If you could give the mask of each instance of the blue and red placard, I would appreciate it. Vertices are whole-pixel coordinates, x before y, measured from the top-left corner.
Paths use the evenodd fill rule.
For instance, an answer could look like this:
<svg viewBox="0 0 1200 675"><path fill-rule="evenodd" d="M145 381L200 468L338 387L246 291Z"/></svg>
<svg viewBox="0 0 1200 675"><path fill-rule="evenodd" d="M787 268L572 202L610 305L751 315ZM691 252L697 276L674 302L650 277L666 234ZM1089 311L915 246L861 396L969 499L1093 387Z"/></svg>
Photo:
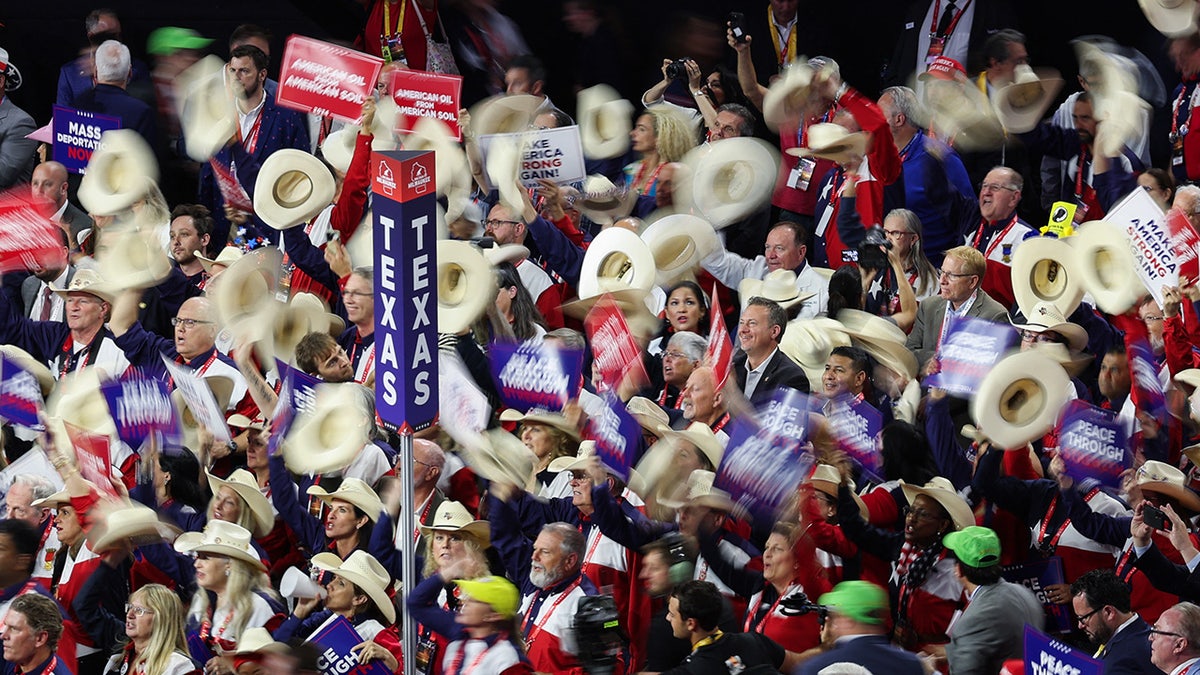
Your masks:
<svg viewBox="0 0 1200 675"><path fill-rule="evenodd" d="M1110 487L1120 488L1122 473L1132 467L1133 455L1129 445L1130 431L1129 424L1120 418L1116 411L1105 410L1077 400L1070 403L1061 418L1058 437L1059 451L1063 457L1066 473L1078 482L1090 478Z"/></svg>
<svg viewBox="0 0 1200 675"><path fill-rule="evenodd" d="M1046 627L1057 633L1070 633L1074 625L1075 619L1070 605L1061 605L1051 600L1046 591L1046 587L1065 583L1064 571L1061 558L1057 556L1003 567L1003 578L1009 582L1022 585L1029 589L1043 606L1046 614Z"/></svg>
<svg viewBox="0 0 1200 675"><path fill-rule="evenodd" d="M524 412L536 408L557 412L578 394L581 386L583 354L582 350L560 349L547 342L530 342L518 343L495 341L490 344L488 354L492 373L502 400L506 406Z"/></svg>
<svg viewBox="0 0 1200 675"><path fill-rule="evenodd" d="M736 417L729 426L729 440L713 486L728 492L737 505L755 519L772 520L778 516L779 510L811 472L815 462L812 455L801 450L802 441L807 435L808 414L811 409L808 397L797 391L781 387L759 409L759 414Z"/></svg>
<svg viewBox="0 0 1200 675"><path fill-rule="evenodd" d="M588 419L588 425L591 438L595 441L597 455L605 466L624 481L628 481L631 468L635 459L633 455L638 447L637 441L641 433L640 425L627 411L625 406L612 391L605 393L602 397L604 404L603 410Z"/></svg>
<svg viewBox="0 0 1200 675"><path fill-rule="evenodd" d="M358 655L352 652L352 648L364 642L363 638L356 632L348 620L341 616L336 616L326 627L315 633L309 639L310 643L319 646L321 653L318 659L318 666L322 675L391 675L391 671L384 664L382 660L374 660L364 664L359 662Z"/></svg>
<svg viewBox="0 0 1200 675"><path fill-rule="evenodd" d="M99 145L101 136L104 132L121 128L121 122L119 118L54 105L52 125L53 135L53 159L63 164L69 173L83 174L91 157Z"/></svg>
<svg viewBox="0 0 1200 675"><path fill-rule="evenodd" d="M1101 675L1104 670L1102 662L1026 624L1025 628L1024 649L1024 675Z"/></svg>
<svg viewBox="0 0 1200 675"><path fill-rule="evenodd" d="M15 360L6 358L0 353L0 417L16 425L26 427L40 431L44 429L38 417L38 412L44 405L40 387L34 375L20 367Z"/></svg>
<svg viewBox="0 0 1200 675"><path fill-rule="evenodd" d="M985 377L993 367L1015 343L1016 333L1012 327L980 319L965 317L951 317L937 352L938 371L927 379L928 386L944 389L951 395L963 398L972 397Z"/></svg>
<svg viewBox="0 0 1200 675"><path fill-rule="evenodd" d="M167 437L177 438L179 434L177 416L165 382L159 379L134 375L101 383L100 389L107 402L121 441L136 449L155 431L163 432Z"/></svg>
<svg viewBox="0 0 1200 675"><path fill-rule="evenodd" d="M882 429L882 414L866 401L845 397L831 402L827 418L830 430L842 450L859 463L864 470L874 478L882 480L882 459L880 441L880 433Z"/></svg>

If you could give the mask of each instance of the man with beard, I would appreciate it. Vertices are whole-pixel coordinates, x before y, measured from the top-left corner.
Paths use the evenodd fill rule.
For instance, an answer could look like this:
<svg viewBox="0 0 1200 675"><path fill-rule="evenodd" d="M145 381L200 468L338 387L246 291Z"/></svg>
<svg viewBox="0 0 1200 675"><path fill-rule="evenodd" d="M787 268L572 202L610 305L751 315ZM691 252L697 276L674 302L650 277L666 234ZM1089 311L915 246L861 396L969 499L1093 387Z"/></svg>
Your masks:
<svg viewBox="0 0 1200 675"><path fill-rule="evenodd" d="M182 204L175 207L171 215L169 250L180 270L187 278L190 283L203 290L208 282L209 276L196 254L209 257L209 245L212 239L213 219L208 208L198 204Z"/></svg>
<svg viewBox="0 0 1200 675"><path fill-rule="evenodd" d="M1129 587L1109 569L1094 569L1083 575L1071 585L1071 603L1078 624L1093 646L1097 648L1095 656L1104 663L1104 672L1108 675L1131 675L1155 673L1148 640L1151 636L1150 626L1131 610Z"/></svg>

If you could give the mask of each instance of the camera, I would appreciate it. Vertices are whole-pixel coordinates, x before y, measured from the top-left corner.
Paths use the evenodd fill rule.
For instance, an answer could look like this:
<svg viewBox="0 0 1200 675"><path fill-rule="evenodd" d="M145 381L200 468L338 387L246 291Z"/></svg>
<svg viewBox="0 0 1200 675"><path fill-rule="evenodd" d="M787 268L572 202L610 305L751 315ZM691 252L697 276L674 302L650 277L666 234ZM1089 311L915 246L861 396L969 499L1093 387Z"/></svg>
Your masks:
<svg viewBox="0 0 1200 675"><path fill-rule="evenodd" d="M679 80L686 83L689 79L686 63L687 58L682 58L675 60L666 66L666 74L668 79Z"/></svg>
<svg viewBox="0 0 1200 675"><path fill-rule="evenodd" d="M618 660L628 644L628 638L619 623L619 616L615 602L610 594L580 598L574 619L574 629L578 658L589 675L613 675Z"/></svg>
<svg viewBox="0 0 1200 675"><path fill-rule="evenodd" d="M737 43L745 43L747 40L745 29L745 18L743 13L739 12L731 12L728 16L728 24Z"/></svg>
<svg viewBox="0 0 1200 675"><path fill-rule="evenodd" d="M810 600L806 594L801 593L793 597L786 598L781 602L783 615L792 616L799 616L811 613L816 613L819 624L823 626L827 620L829 608L825 605L814 603Z"/></svg>
<svg viewBox="0 0 1200 675"><path fill-rule="evenodd" d="M887 252L893 247L881 226L872 226L866 230L865 236L857 249L858 264L861 269L887 270L890 265Z"/></svg>

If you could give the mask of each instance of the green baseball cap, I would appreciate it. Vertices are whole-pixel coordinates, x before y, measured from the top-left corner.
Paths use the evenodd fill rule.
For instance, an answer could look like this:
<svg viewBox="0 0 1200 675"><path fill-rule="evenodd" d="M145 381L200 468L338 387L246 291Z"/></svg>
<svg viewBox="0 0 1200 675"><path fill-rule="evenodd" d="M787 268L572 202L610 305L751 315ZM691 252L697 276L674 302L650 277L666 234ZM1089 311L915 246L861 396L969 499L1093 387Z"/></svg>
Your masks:
<svg viewBox="0 0 1200 675"><path fill-rule="evenodd" d="M148 38L147 51L152 54L159 55L166 55L182 49L203 49L213 42L213 40L202 36L193 30L179 27L163 27L152 32Z"/></svg>
<svg viewBox="0 0 1200 675"><path fill-rule="evenodd" d="M454 581L470 598L492 606L493 610L507 617L514 617L519 606L520 596L518 589L509 581L502 577L488 576L472 580L462 579Z"/></svg>
<svg viewBox="0 0 1200 675"><path fill-rule="evenodd" d="M1001 545L997 534L989 528L978 526L971 526L958 531L949 533L943 539L943 545L952 551L961 563L971 567L988 567L1000 563Z"/></svg>
<svg viewBox="0 0 1200 675"><path fill-rule="evenodd" d="M820 596L819 604L827 606L833 611L846 616L859 623L874 624L882 624L888 613L889 600L887 592L878 585L865 581L844 581L836 585L833 590Z"/></svg>

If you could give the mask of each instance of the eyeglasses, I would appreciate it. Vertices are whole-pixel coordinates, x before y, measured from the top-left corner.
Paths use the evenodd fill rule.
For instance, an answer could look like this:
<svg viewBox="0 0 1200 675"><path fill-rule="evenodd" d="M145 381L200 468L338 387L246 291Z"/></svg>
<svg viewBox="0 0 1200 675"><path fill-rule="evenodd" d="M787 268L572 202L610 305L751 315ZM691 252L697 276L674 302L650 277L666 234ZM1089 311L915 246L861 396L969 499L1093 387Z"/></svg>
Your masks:
<svg viewBox="0 0 1200 675"><path fill-rule="evenodd" d="M1056 333L1051 331L1039 332L1041 333L1025 330L1021 331L1021 338L1023 342L1052 343L1061 342Z"/></svg>
<svg viewBox="0 0 1200 675"><path fill-rule="evenodd" d="M1018 188L1008 185L1004 185L992 183L983 183L981 186L981 192L986 191L995 191L1004 190L1016 192Z"/></svg>
<svg viewBox="0 0 1200 675"><path fill-rule="evenodd" d="M904 519L913 518L916 520L935 520L940 519L940 516L931 512L923 510L916 510L910 507L903 507L902 512Z"/></svg>
<svg viewBox="0 0 1200 675"><path fill-rule="evenodd" d="M495 219L488 219L484 221L484 225L488 227L496 227L500 225L506 224L513 225L521 224L522 221L509 220Z"/></svg>
<svg viewBox="0 0 1200 675"><path fill-rule="evenodd" d="M1094 615L1103 609L1103 607L1101 607L1085 614L1076 617L1076 622L1081 625L1085 624L1086 621Z"/></svg>
<svg viewBox="0 0 1200 675"><path fill-rule="evenodd" d="M127 603L125 605L125 611L126 615L131 613L138 617L146 616L147 614L152 615L156 612L148 608Z"/></svg>
<svg viewBox="0 0 1200 675"><path fill-rule="evenodd" d="M209 325L215 322L186 318L172 317L170 321L173 327L177 327L181 325L187 330L192 330L198 325Z"/></svg>
<svg viewBox="0 0 1200 675"><path fill-rule="evenodd" d="M952 278L965 278L975 276L979 276L974 274L952 272L941 268L940 273L945 276Z"/></svg>
<svg viewBox="0 0 1200 675"><path fill-rule="evenodd" d="M1149 631L1149 636L1152 640L1154 635L1159 635L1170 636L1178 638L1185 638L1185 636L1178 633L1160 630L1152 627Z"/></svg>
<svg viewBox="0 0 1200 675"><path fill-rule="evenodd" d="M668 351L664 353L664 358L668 357L675 360L684 359L688 359L687 355L681 352L677 351Z"/></svg>
<svg viewBox="0 0 1200 675"><path fill-rule="evenodd" d="M373 294L373 292L347 291L342 292L343 297L371 297Z"/></svg>
<svg viewBox="0 0 1200 675"><path fill-rule="evenodd" d="M888 236L897 238L910 235L914 235L915 233L907 231L895 230L885 230L885 234Z"/></svg>
<svg viewBox="0 0 1200 675"><path fill-rule="evenodd" d="M1149 316L1142 317L1142 322L1147 323L1160 322L1164 320L1164 316L1156 316L1153 315Z"/></svg>

